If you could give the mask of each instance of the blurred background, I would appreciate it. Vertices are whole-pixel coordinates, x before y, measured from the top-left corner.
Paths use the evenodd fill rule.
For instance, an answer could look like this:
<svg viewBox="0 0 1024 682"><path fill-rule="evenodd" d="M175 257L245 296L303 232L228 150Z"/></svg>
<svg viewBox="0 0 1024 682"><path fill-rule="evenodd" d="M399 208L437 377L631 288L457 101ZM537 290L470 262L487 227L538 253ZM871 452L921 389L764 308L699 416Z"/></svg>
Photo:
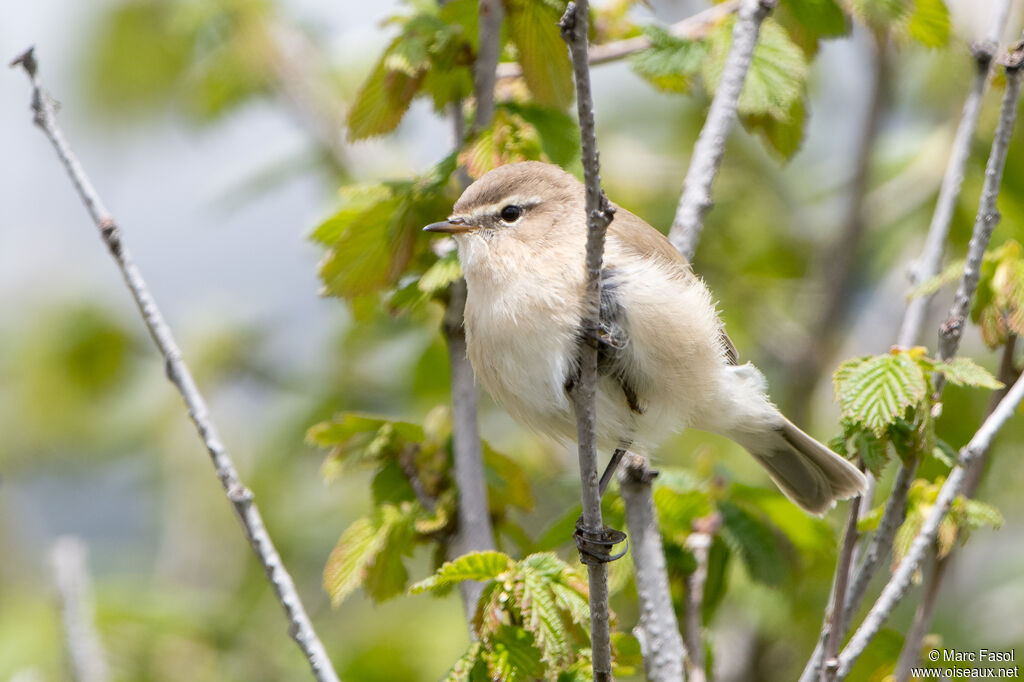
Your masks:
<svg viewBox="0 0 1024 682"><path fill-rule="evenodd" d="M307 428L345 409L419 421L448 395L446 353L438 330L440 306L414 316L362 311L320 293L317 265L323 252L308 236L335 209L341 184L404 178L423 172L452 150L451 124L418 99L394 135L351 144L343 132L344 112L394 32L381 21L404 8L397 4L290 0L42 1L0 5L0 47L7 60L35 44L43 81L60 104L59 122L112 213L178 340L343 680L435 680L464 652L467 638L458 597L403 596L377 605L358 592L335 609L320 584L323 567L342 530L369 510L368 473L349 473L328 485L321 474L323 453L304 444ZM0 633L0 680L67 679L57 599L48 555L58 536L77 535L88 545L98 628L117 680L301 680L308 674L279 610L116 271L45 138L32 126L27 81L12 69L0 78ZM809 78L808 119L800 151L784 163L756 137L738 128L729 145L695 266L717 297L739 353L765 370L779 405L823 441L839 433L829 377L840 360L890 348L903 310L908 266L920 250L973 66L965 45L983 35L992 1L948 1L954 34L945 48L896 41L879 57L865 29L822 43ZM709 96L665 94L617 62L593 69L602 173L610 198L667 230ZM958 557L939 603L933 628L950 647L1002 649L1024 645L1024 503L1014 490L1024 485L1024 427L1018 418L1001 433L979 497L1002 510L1003 528L979 531ZM753 663L732 679L792 680L813 648L835 559L828 538L820 551L787 567L782 587L765 585L733 562L729 589L711 624L711 645ZM515 519L525 528L544 528L577 502L575 453L522 432L484 396L482 436L524 464L536 503ZM741 450L706 434L685 433L662 446L656 461L767 489L771 484ZM1001 91L998 81L986 99L946 256L962 258L973 221ZM1007 163L994 246L1024 235L1024 131L1018 126ZM988 398L982 391L949 387L938 433L956 449L978 427ZM657 1L630 11L638 23L673 22L706 7L706 2ZM914 612L905 604L871 650L888 657ZM999 361L971 327L962 352L994 371ZM934 350L938 321L952 298L946 289L938 294L923 342ZM432 560L425 548L408 564L413 580L428 576ZM623 625L636 617L627 586L614 605ZM1004 40L1019 35L1024 7L1017 1ZM850 268L846 284L834 291L834 257ZM838 535L843 514L834 511L821 526ZM858 673L865 680L874 672L869 655Z"/></svg>

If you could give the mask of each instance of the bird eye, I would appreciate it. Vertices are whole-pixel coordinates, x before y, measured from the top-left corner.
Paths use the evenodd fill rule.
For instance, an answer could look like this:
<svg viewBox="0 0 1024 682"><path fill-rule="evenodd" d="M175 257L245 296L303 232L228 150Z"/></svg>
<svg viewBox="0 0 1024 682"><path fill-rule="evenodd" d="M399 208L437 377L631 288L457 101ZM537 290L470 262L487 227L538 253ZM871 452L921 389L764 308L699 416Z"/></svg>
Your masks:
<svg viewBox="0 0 1024 682"><path fill-rule="evenodd" d="M501 220L507 223L514 223L522 216L523 210L520 206L514 205L508 205L501 209L500 216Z"/></svg>

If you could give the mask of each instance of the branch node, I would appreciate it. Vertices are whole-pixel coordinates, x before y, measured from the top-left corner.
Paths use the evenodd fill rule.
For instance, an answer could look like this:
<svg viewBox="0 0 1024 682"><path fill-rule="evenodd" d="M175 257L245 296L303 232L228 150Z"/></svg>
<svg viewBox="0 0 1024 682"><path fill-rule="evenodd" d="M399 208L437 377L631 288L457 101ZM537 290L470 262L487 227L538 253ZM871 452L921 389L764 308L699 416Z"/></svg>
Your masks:
<svg viewBox="0 0 1024 682"><path fill-rule="evenodd" d="M1013 45L1009 49L998 61L1009 71L1018 71L1024 64L1024 39Z"/></svg>
<svg viewBox="0 0 1024 682"><path fill-rule="evenodd" d="M570 1L567 5L566 9L559 22L560 33L562 38L565 42L570 43L575 39L574 33L576 26L576 2Z"/></svg>
<svg viewBox="0 0 1024 682"><path fill-rule="evenodd" d="M34 45L30 47L12 60L9 64L9 68L16 68L19 66L23 67L30 77L35 77L37 73L38 63L34 54Z"/></svg>
<svg viewBox="0 0 1024 682"><path fill-rule="evenodd" d="M998 46L995 42L987 39L983 39L972 42L969 47L972 57L974 58L979 69L983 71L987 71L996 53Z"/></svg>
<svg viewBox="0 0 1024 682"><path fill-rule="evenodd" d="M252 491L240 483L236 483L227 492L228 497L234 504L241 504L251 502L254 497Z"/></svg>

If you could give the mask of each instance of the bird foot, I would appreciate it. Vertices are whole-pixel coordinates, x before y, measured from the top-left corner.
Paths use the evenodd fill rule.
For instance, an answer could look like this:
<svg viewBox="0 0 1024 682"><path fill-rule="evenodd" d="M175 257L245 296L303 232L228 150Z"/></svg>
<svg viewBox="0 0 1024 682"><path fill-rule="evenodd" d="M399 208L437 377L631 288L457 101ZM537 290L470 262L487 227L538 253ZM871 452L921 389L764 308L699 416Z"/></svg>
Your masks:
<svg viewBox="0 0 1024 682"><path fill-rule="evenodd" d="M599 531L595 532L585 528L582 516L577 521L573 536L580 554L581 563L590 564L608 563L622 557L628 552L628 547L612 555L611 551L614 546L621 543L627 539L627 535L622 531L605 526Z"/></svg>

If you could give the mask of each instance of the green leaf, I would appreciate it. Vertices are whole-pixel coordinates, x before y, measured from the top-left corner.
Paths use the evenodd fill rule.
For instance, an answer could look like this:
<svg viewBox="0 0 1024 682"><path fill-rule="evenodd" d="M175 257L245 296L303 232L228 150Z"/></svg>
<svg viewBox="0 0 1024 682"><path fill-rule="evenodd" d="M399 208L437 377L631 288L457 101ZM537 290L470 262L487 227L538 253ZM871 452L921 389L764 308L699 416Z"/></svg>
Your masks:
<svg viewBox="0 0 1024 682"><path fill-rule="evenodd" d="M908 299L912 299L926 296L930 296L938 291L943 287L956 282L962 277L965 265L965 261L961 259L949 264L937 275L930 278L912 288L907 297Z"/></svg>
<svg viewBox="0 0 1024 682"><path fill-rule="evenodd" d="M565 167L580 159L580 137L578 127L574 119L562 110L532 103L504 102L498 106L519 116L535 128L540 138L543 154L554 164Z"/></svg>
<svg viewBox="0 0 1024 682"><path fill-rule="evenodd" d="M512 567L514 561L508 556L498 551L486 551L469 553L444 564L434 575L411 586L410 591L414 593L418 593L430 590L437 590L455 585L465 580L487 581L495 578Z"/></svg>
<svg viewBox="0 0 1024 682"><path fill-rule="evenodd" d="M459 279L463 274L455 251L447 256L436 261L417 281L417 288L425 294L432 295L447 288L453 282Z"/></svg>
<svg viewBox="0 0 1024 682"><path fill-rule="evenodd" d="M927 47L941 47L948 44L951 31L950 15L944 0L914 0L914 8L909 23L908 28L910 36Z"/></svg>
<svg viewBox="0 0 1024 682"><path fill-rule="evenodd" d="M783 161L789 160L800 149L804 136L804 131L807 115L805 100L801 97L794 100L788 114L785 118L778 118L768 115L751 115L741 116L741 122L748 131L761 135L770 149Z"/></svg>
<svg viewBox="0 0 1024 682"><path fill-rule="evenodd" d="M759 116L766 115L781 121L789 121L794 114L794 102L804 97L808 68L808 64L802 51L777 22L770 19L764 22L739 99L738 112L741 116ZM710 47L708 58L704 60L702 73L705 82L711 89L715 88L721 75L730 46L734 19L721 24L709 35Z"/></svg>
<svg viewBox="0 0 1024 682"><path fill-rule="evenodd" d="M959 496L955 504L958 508L958 521L960 525L972 530L987 526L997 529L1003 525L1005 520L1000 511L992 505L980 501Z"/></svg>
<svg viewBox="0 0 1024 682"><path fill-rule="evenodd" d="M780 9L789 12L800 26L815 37L832 37L844 35L848 32L849 28L846 16L835 0L781 0Z"/></svg>
<svg viewBox="0 0 1024 682"><path fill-rule="evenodd" d="M856 452L861 458L865 466L876 478L880 476L883 470L889 461L885 440L876 436L872 433L864 431L859 431L855 437L856 447Z"/></svg>
<svg viewBox="0 0 1024 682"><path fill-rule="evenodd" d="M912 0L850 0L850 5L854 13L875 30L885 30L895 24L904 22L910 15L912 8Z"/></svg>
<svg viewBox="0 0 1024 682"><path fill-rule="evenodd" d="M473 641L467 651L454 665L445 678L443 678L443 682L475 682L488 679L482 654L485 653L481 641Z"/></svg>
<svg viewBox="0 0 1024 682"><path fill-rule="evenodd" d="M906 351L895 351L888 354L863 357L845 362L836 371L834 378L835 393L844 417L870 430L879 438L883 435L887 426L903 415L908 408L921 406L926 396L928 385L921 367Z"/></svg>
<svg viewBox="0 0 1024 682"><path fill-rule="evenodd" d="M942 372L950 383L959 386L971 386L996 390L1006 387L1003 383L997 380L989 371L977 364L972 359L965 357L955 357L951 362L938 362L935 366L936 370Z"/></svg>
<svg viewBox="0 0 1024 682"><path fill-rule="evenodd" d="M391 70L388 65L389 58L395 57L393 63L400 64L402 51L409 51L404 36L393 41L360 89L350 110L347 119L349 138L355 141L391 132L398 126L421 85L424 75L422 71L417 71L414 76L402 70Z"/></svg>
<svg viewBox="0 0 1024 682"><path fill-rule="evenodd" d="M527 86L538 103L564 109L573 101L574 95L572 72L567 46L561 38L558 24L561 16L560 10L543 0L510 0L506 4L509 34L518 51L518 58Z"/></svg>
<svg viewBox="0 0 1024 682"><path fill-rule="evenodd" d="M403 590L407 578L401 557L409 546L407 530L410 520L409 515L392 505L384 505L377 508L372 516L357 520L346 529L328 558L323 577L323 584L335 607L358 587L365 585L372 586L372 595L378 599L384 599ZM389 542L398 545L389 548Z"/></svg>
<svg viewBox="0 0 1024 682"><path fill-rule="evenodd" d="M711 513L712 507L710 496L706 491L694 490L680 493L666 487L656 485L653 494L654 502L662 528L663 534L668 535L676 534L684 537L692 531L692 522Z"/></svg>
<svg viewBox="0 0 1024 682"><path fill-rule="evenodd" d="M550 577L521 562L518 568L517 584L514 590L516 605L522 616L523 627L532 634L545 662L556 668L566 665L571 659L572 654L568 633L563 623L553 595L549 587Z"/></svg>
<svg viewBox="0 0 1024 682"><path fill-rule="evenodd" d="M464 165L469 175L474 178L478 178L497 167L508 164L528 160L543 160L543 150L539 134L535 128L520 116L505 108L498 108L490 125L477 133L459 155L459 162Z"/></svg>
<svg viewBox="0 0 1024 682"><path fill-rule="evenodd" d="M655 25L643 26L643 32L651 41L651 47L634 55L630 60L633 70L661 90L684 93L689 91L694 76L700 72L701 65L708 53L708 46L703 42L674 37L664 28Z"/></svg>
<svg viewBox="0 0 1024 682"><path fill-rule="evenodd" d="M493 511L502 511L507 506L514 506L525 511L530 511L533 507L534 501L528 478L522 468L515 460L496 451L488 443L483 442L483 455L489 502Z"/></svg>
<svg viewBox="0 0 1024 682"><path fill-rule="evenodd" d="M788 561L775 531L766 523L738 505L723 500L718 503L718 508L722 516L723 524L721 531L723 538L741 557L752 579L770 585L779 585L788 573Z"/></svg>
<svg viewBox="0 0 1024 682"><path fill-rule="evenodd" d="M533 636L522 628L504 625L489 640L490 652L485 656L492 679L512 682L532 680L542 676L544 672L540 652L534 643Z"/></svg>

